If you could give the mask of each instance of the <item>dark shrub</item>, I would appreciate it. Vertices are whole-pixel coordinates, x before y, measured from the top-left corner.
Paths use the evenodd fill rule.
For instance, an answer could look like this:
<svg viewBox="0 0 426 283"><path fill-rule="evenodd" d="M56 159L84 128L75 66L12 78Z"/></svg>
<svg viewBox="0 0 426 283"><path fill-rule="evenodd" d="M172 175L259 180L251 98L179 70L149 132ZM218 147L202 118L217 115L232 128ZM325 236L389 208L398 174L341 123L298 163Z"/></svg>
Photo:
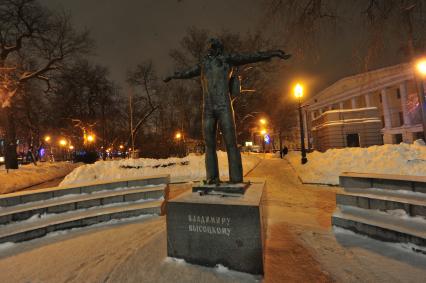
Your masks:
<svg viewBox="0 0 426 283"><path fill-rule="evenodd" d="M97 152L95 151L79 151L75 153L74 162L82 162L87 164L91 164L95 162L99 159L99 156Z"/></svg>

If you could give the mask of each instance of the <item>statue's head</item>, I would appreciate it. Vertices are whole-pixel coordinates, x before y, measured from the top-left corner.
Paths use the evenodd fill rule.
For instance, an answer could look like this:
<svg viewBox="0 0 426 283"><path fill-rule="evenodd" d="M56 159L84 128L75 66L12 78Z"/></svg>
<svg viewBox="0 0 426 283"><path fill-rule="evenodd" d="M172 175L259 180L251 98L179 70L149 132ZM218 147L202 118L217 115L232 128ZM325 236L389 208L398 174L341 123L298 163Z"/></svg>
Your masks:
<svg viewBox="0 0 426 283"><path fill-rule="evenodd" d="M208 42L208 49L207 51L209 56L215 56L219 55L223 53L224 49L222 42L219 39L215 38L210 38Z"/></svg>

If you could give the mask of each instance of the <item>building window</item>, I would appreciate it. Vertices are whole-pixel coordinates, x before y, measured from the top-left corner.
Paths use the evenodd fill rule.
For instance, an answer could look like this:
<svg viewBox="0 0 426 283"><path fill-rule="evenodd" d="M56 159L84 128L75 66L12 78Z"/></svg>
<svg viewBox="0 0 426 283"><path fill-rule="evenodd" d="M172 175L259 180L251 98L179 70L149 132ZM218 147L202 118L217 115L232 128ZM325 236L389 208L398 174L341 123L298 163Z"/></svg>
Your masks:
<svg viewBox="0 0 426 283"><path fill-rule="evenodd" d="M399 143L403 142L403 138L402 134L395 134L395 140L396 144L401 144Z"/></svg>
<svg viewBox="0 0 426 283"><path fill-rule="evenodd" d="M424 136L423 132L416 132L415 134L415 138L416 140L419 139L424 139Z"/></svg>
<svg viewBox="0 0 426 283"><path fill-rule="evenodd" d="M397 99L400 99L401 97L400 88L397 88Z"/></svg>
<svg viewBox="0 0 426 283"><path fill-rule="evenodd" d="M400 125L399 123L400 126L404 125L404 121L403 112L399 112L399 121Z"/></svg>
<svg viewBox="0 0 426 283"><path fill-rule="evenodd" d="M386 127L385 126L385 124L384 115L381 116L382 128Z"/></svg>
<svg viewBox="0 0 426 283"><path fill-rule="evenodd" d="M359 134L357 133L353 133L355 134L347 134L346 137L347 146L350 147L360 147Z"/></svg>

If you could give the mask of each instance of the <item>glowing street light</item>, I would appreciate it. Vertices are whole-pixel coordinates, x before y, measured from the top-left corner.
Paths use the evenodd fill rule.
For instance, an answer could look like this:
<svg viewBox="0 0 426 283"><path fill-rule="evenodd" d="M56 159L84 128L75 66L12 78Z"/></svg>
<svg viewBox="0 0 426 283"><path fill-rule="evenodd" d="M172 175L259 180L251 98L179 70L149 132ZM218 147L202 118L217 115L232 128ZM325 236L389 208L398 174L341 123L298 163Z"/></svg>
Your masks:
<svg viewBox="0 0 426 283"><path fill-rule="evenodd" d="M261 135L264 135L268 132L264 129L263 129L260 131Z"/></svg>
<svg viewBox="0 0 426 283"><path fill-rule="evenodd" d="M51 137L47 135L47 136L44 137L44 141L46 142L50 142L51 141Z"/></svg>
<svg viewBox="0 0 426 283"><path fill-rule="evenodd" d="M125 146L121 145L118 147L122 150L124 147Z"/></svg>
<svg viewBox="0 0 426 283"><path fill-rule="evenodd" d="M74 148L73 144L72 146L71 144L69 147L70 150L73 150Z"/></svg>
<svg viewBox="0 0 426 283"><path fill-rule="evenodd" d="M301 146L301 163L303 164L307 163L308 160L307 160L305 147L304 138L303 119L302 112L302 106L301 102L303 95L303 90L304 90L303 86L299 83L298 82L294 88L294 94L298 101L299 107L298 105L299 115L300 126Z"/></svg>
<svg viewBox="0 0 426 283"><path fill-rule="evenodd" d="M303 96L303 86L299 83L298 82L294 88L294 93L295 97L301 99Z"/></svg>
<svg viewBox="0 0 426 283"><path fill-rule="evenodd" d="M260 124L262 125L266 125L267 124L267 120L265 118L261 118L259 121Z"/></svg>
<svg viewBox="0 0 426 283"><path fill-rule="evenodd" d="M59 145L62 146L66 146L67 142L65 139L61 139L59 142Z"/></svg>
<svg viewBox="0 0 426 283"><path fill-rule="evenodd" d="M416 68L418 73L423 77L426 77L426 58L425 58L418 60L416 64Z"/></svg>
<svg viewBox="0 0 426 283"><path fill-rule="evenodd" d="M87 137L87 141L90 142L90 143L95 141L95 136L91 134L90 133Z"/></svg>
<svg viewBox="0 0 426 283"><path fill-rule="evenodd" d="M179 132L177 132L175 136L176 139L179 140L182 138L182 134Z"/></svg>
<svg viewBox="0 0 426 283"><path fill-rule="evenodd" d="M419 103L421 110L422 119L423 133L423 137L426 142L426 111L425 94L424 83L425 83L424 79L426 78L426 57L420 59L415 63L415 67L419 77L420 78L418 84L418 91Z"/></svg>

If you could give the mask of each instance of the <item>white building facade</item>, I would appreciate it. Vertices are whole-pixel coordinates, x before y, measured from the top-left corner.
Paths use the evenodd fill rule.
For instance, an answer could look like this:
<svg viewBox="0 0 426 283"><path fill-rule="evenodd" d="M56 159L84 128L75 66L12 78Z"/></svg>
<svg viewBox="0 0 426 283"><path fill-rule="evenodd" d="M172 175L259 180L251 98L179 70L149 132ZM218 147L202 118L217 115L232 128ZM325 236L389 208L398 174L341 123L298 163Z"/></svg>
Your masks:
<svg viewBox="0 0 426 283"><path fill-rule="evenodd" d="M311 98L303 104L305 111L304 121L309 142L314 145L312 141L312 125L318 124L316 120L320 119L321 115L330 110L357 109L376 107L382 124L381 130L376 134L381 136L381 141L386 144L390 144L404 142L411 143L417 139L423 138L423 132L416 80L414 73L414 67L410 64L401 64L384 68L348 77L341 79Z"/></svg>

